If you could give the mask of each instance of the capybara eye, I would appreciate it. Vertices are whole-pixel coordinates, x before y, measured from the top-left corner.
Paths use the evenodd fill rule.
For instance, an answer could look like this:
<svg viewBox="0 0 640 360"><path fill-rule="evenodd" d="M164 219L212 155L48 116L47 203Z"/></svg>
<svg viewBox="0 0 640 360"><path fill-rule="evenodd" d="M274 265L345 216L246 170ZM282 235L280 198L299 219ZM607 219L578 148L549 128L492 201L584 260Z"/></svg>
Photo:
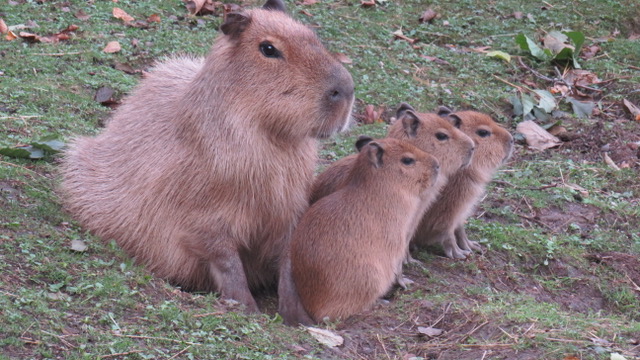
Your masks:
<svg viewBox="0 0 640 360"><path fill-rule="evenodd" d="M270 43L265 41L260 44L260 50L265 57L273 58L277 58L280 57L280 53L277 48Z"/></svg>
<svg viewBox="0 0 640 360"><path fill-rule="evenodd" d="M491 133L491 132L487 130L483 129L480 129L476 131L477 135L481 137L486 137L492 134Z"/></svg>
<svg viewBox="0 0 640 360"><path fill-rule="evenodd" d="M405 165L411 165L415 163L415 160L413 158L407 157L403 157L401 160L401 162Z"/></svg>
<svg viewBox="0 0 640 360"><path fill-rule="evenodd" d="M439 141L443 141L448 139L450 137L446 134L441 132L437 132L439 133L436 133L436 137Z"/></svg>

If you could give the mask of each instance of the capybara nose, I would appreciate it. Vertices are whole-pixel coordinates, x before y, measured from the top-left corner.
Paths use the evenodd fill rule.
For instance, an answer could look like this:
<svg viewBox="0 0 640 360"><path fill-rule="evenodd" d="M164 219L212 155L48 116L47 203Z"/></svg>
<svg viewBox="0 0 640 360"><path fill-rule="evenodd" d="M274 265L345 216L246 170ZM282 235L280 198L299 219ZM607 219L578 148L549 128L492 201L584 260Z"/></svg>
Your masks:
<svg viewBox="0 0 640 360"><path fill-rule="evenodd" d="M334 72L333 79L334 77L333 85L328 92L328 99L331 104L338 104L342 102L350 103L354 95L354 84L350 74L344 69L340 68Z"/></svg>

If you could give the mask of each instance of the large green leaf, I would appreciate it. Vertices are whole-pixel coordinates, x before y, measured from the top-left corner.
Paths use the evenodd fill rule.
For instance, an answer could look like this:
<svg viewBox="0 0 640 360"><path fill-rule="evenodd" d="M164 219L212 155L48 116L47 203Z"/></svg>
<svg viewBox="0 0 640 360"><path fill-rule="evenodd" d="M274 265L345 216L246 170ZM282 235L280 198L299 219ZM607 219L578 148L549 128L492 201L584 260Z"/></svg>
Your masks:
<svg viewBox="0 0 640 360"><path fill-rule="evenodd" d="M521 49L529 51L533 56L541 60L549 60L549 54L547 53L532 40L523 34L522 33L517 35L515 39L516 43L520 45Z"/></svg>

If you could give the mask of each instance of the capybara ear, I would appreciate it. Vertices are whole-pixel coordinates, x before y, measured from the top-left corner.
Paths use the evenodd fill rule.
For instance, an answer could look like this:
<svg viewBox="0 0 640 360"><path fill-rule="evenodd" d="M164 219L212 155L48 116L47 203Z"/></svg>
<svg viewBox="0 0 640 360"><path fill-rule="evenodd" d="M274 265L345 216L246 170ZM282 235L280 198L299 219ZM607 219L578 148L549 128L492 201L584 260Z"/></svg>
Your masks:
<svg viewBox="0 0 640 360"><path fill-rule="evenodd" d="M459 129L460 128L462 124L462 120L457 114L453 113L449 114L447 118L448 118L449 122L455 127Z"/></svg>
<svg viewBox="0 0 640 360"><path fill-rule="evenodd" d="M398 119L402 117L406 111L411 110L411 111L415 111L415 109L409 104L405 102L402 102L396 111L396 119Z"/></svg>
<svg viewBox="0 0 640 360"><path fill-rule="evenodd" d="M439 106L437 110L437 114L442 117L445 117L453 113L453 110L446 106Z"/></svg>
<svg viewBox="0 0 640 360"><path fill-rule="evenodd" d="M251 18L247 14L238 12L232 12L227 14L223 24L220 26L220 30L226 35L235 38L247 28L251 22Z"/></svg>
<svg viewBox="0 0 640 360"><path fill-rule="evenodd" d="M406 110L401 117L397 119L401 121L406 134L411 138L416 137L418 129L420 125L420 120L413 110Z"/></svg>
<svg viewBox="0 0 640 360"><path fill-rule="evenodd" d="M263 5L263 9L270 10L275 10L279 11L286 12L286 6L283 0L267 0L267 2Z"/></svg>
<svg viewBox="0 0 640 360"><path fill-rule="evenodd" d="M375 168L380 168L383 164L383 158L384 150L382 146L378 143L373 141L368 144L366 151L369 159L372 164L373 164Z"/></svg>
<svg viewBox="0 0 640 360"><path fill-rule="evenodd" d="M361 151L363 147L373 141L373 138L370 137L365 135L360 135L357 140L355 144L356 148L358 151L359 152Z"/></svg>

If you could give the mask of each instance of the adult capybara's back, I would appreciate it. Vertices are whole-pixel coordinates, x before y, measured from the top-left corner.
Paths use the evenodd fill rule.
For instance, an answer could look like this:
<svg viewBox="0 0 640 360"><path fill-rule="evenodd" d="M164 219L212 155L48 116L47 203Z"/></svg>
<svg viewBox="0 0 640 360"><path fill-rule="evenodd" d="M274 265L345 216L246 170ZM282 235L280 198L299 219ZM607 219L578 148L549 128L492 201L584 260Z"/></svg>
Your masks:
<svg viewBox="0 0 640 360"><path fill-rule="evenodd" d="M67 208L84 227L106 240L113 239L130 254L156 274L186 289L220 291L222 295L239 301L254 311L258 309L250 291L275 282L278 269L278 259L307 203L308 192L316 162L318 137L327 137L345 126L353 104L353 82L350 75L326 50L312 31L289 17L281 0L269 0L263 8L228 14L210 53L205 59L173 58L160 63L122 104L99 136L75 138L66 152L62 166L62 188Z"/></svg>

